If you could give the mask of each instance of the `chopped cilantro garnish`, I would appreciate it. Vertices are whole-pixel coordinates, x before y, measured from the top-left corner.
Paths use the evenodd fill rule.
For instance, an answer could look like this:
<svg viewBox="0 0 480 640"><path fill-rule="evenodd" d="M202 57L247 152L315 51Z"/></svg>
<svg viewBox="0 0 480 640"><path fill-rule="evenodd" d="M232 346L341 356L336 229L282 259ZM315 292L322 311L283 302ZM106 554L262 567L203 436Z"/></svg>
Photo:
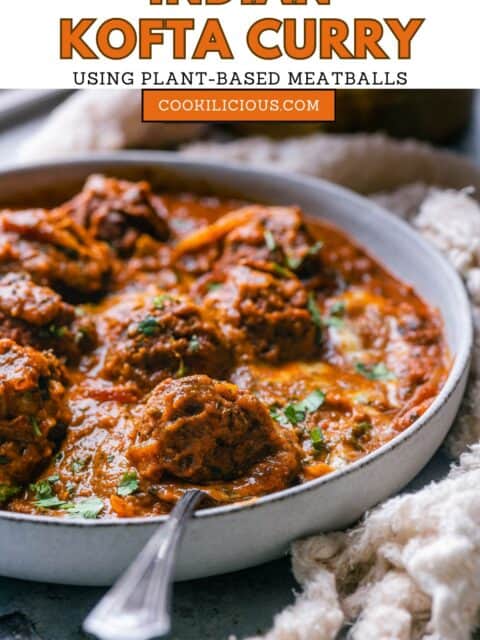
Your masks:
<svg viewBox="0 0 480 640"><path fill-rule="evenodd" d="M81 517L87 519L96 519L105 506L102 500L95 496L93 496L74 503L66 503L63 505L63 509L68 512L71 517Z"/></svg>
<svg viewBox="0 0 480 640"><path fill-rule="evenodd" d="M30 416L30 424L31 422L33 432L36 437L40 437L42 434L38 421L34 416Z"/></svg>
<svg viewBox="0 0 480 640"><path fill-rule="evenodd" d="M197 352L200 347L200 343L198 338L195 334L189 339L188 350L191 352Z"/></svg>
<svg viewBox="0 0 480 640"><path fill-rule="evenodd" d="M343 326L344 322L343 317L345 313L345 303L342 301L336 301L331 307L329 311L329 315L322 318L322 321L325 326L339 328Z"/></svg>
<svg viewBox="0 0 480 640"><path fill-rule="evenodd" d="M330 311L330 315L334 316L341 317L345 314L346 306L344 302L342 301L337 301L331 306Z"/></svg>
<svg viewBox="0 0 480 640"><path fill-rule="evenodd" d="M324 436L322 430L318 427L316 427L310 430L310 438L314 449L318 451L322 450L325 445Z"/></svg>
<svg viewBox="0 0 480 640"><path fill-rule="evenodd" d="M288 404L282 412L277 408L271 408L270 413L271 417L284 426L288 426L288 424L295 425L305 420L307 414L315 412L323 403L325 399L325 394L321 391L317 389L308 395L304 400L294 403Z"/></svg>
<svg viewBox="0 0 480 640"><path fill-rule="evenodd" d="M112 463L114 461L115 457L114 455L110 454L109 454L106 459L108 463Z"/></svg>
<svg viewBox="0 0 480 640"><path fill-rule="evenodd" d="M264 233L265 242L267 247L271 252L275 251L276 247L277 247L275 239L273 235L270 230L265 230Z"/></svg>
<svg viewBox="0 0 480 640"><path fill-rule="evenodd" d="M288 278L292 277L292 272L288 269L282 266L277 263L272 263L272 268L273 272L281 277Z"/></svg>
<svg viewBox="0 0 480 640"><path fill-rule="evenodd" d="M352 436L355 438L361 438L370 432L372 428L372 424L370 422L364 421L355 425L352 429Z"/></svg>
<svg viewBox="0 0 480 640"><path fill-rule="evenodd" d="M0 484L0 504L6 501L20 492L21 488L14 485Z"/></svg>
<svg viewBox="0 0 480 640"><path fill-rule="evenodd" d="M322 319L323 324L328 327L339 328L343 327L344 323L344 319L334 316L327 316Z"/></svg>
<svg viewBox="0 0 480 640"><path fill-rule="evenodd" d="M270 415L273 419L283 426L289 426L290 424L289 420L288 419L284 414L279 407L275 406L269 408Z"/></svg>
<svg viewBox="0 0 480 640"><path fill-rule="evenodd" d="M36 500L41 500L53 497L54 493L53 489L51 485L59 481L59 474L55 474L50 476L46 479L36 482L38 483L30 484L29 489L35 493Z"/></svg>
<svg viewBox="0 0 480 640"><path fill-rule="evenodd" d="M48 329L49 333L53 336L59 338L63 337L67 332L68 331L67 327L63 326L58 326L54 324L51 324Z"/></svg>
<svg viewBox="0 0 480 640"><path fill-rule="evenodd" d="M316 243L309 248L308 253L309 255L313 255L317 254L319 250L323 247L323 242L321 241L317 241Z"/></svg>
<svg viewBox="0 0 480 640"><path fill-rule="evenodd" d="M296 404L297 409L304 411L308 413L312 413L319 409L325 400L325 393L318 389L316 389L311 393L303 400Z"/></svg>
<svg viewBox="0 0 480 640"><path fill-rule="evenodd" d="M303 258L289 255L287 255L286 258L286 263L289 269L293 271L297 270L301 265L303 261Z"/></svg>
<svg viewBox="0 0 480 640"><path fill-rule="evenodd" d="M222 283L218 282L212 282L207 285L207 289L210 293L211 292L215 291L222 287Z"/></svg>
<svg viewBox="0 0 480 640"><path fill-rule="evenodd" d="M322 335L323 322L322 317L318 308L313 292L309 292L307 307L311 317L312 321L316 327L317 331L317 341L320 342Z"/></svg>
<svg viewBox="0 0 480 640"><path fill-rule="evenodd" d="M54 459L55 462L60 462L63 458L63 452L60 451L55 454Z"/></svg>
<svg viewBox="0 0 480 640"><path fill-rule="evenodd" d="M50 497L42 498L34 501L34 505L42 509L57 509L62 508L68 504L68 502L60 500L57 496L52 496Z"/></svg>
<svg viewBox="0 0 480 640"><path fill-rule="evenodd" d="M305 411L303 411L297 408L297 405L292 403L287 405L284 410L284 414L291 424L295 425L304 420L306 415Z"/></svg>
<svg viewBox="0 0 480 640"><path fill-rule="evenodd" d="M362 363L357 363L355 366L356 371L360 374L370 380L382 380L386 381L395 379L396 377L394 373L388 370L384 363L379 363L372 366L369 366Z"/></svg>
<svg viewBox="0 0 480 640"><path fill-rule="evenodd" d="M123 476L117 488L117 494L120 496L126 496L130 495L134 493L138 490L139 486L138 477L136 471L126 472Z"/></svg>
<svg viewBox="0 0 480 640"><path fill-rule="evenodd" d="M298 256L286 255L286 263L289 269L293 271L297 270L301 267L307 256L316 255L323 245L322 241L318 241L312 246L308 250L304 256Z"/></svg>
<svg viewBox="0 0 480 640"><path fill-rule="evenodd" d="M47 480L42 480L29 486L30 490L34 492L36 500L42 500L54 497L54 492L52 488L51 483Z"/></svg>
<svg viewBox="0 0 480 640"><path fill-rule="evenodd" d="M369 400L367 395L363 393L358 393L354 398L354 402L360 404L369 404Z"/></svg>
<svg viewBox="0 0 480 640"><path fill-rule="evenodd" d="M157 331L159 327L157 320L152 316L148 316L138 324L138 331L143 334L147 336L153 336Z"/></svg>
<svg viewBox="0 0 480 640"><path fill-rule="evenodd" d="M70 496L73 495L76 490L76 484L70 481L69 480L66 484L66 490Z"/></svg>
<svg viewBox="0 0 480 640"><path fill-rule="evenodd" d="M159 309L159 310L163 309L164 306L166 301L172 301L173 299L172 295L166 294L163 294L156 296L153 301L153 305L155 309Z"/></svg>
<svg viewBox="0 0 480 640"><path fill-rule="evenodd" d="M187 367L184 362L183 358L180 358L179 366L177 371L175 375L176 378L180 378L184 377L187 373Z"/></svg>
<svg viewBox="0 0 480 640"><path fill-rule="evenodd" d="M61 500L56 496L40 499L34 502L35 506L41 509L60 509L67 512L72 517L80 517L88 519L93 519L97 517L104 507L103 501L94 496L75 502L70 502Z"/></svg>
<svg viewBox="0 0 480 640"><path fill-rule="evenodd" d="M74 460L71 465L71 471L75 474L80 472L85 468L87 464L87 460L75 459Z"/></svg>

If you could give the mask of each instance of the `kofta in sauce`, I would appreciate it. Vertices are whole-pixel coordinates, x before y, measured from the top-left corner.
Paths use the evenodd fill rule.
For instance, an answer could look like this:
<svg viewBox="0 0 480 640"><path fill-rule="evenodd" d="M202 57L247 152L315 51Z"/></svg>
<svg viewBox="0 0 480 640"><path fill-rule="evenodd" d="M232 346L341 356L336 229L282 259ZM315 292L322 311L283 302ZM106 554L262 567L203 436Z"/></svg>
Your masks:
<svg viewBox="0 0 480 640"><path fill-rule="evenodd" d="M92 176L78 195L56 209L0 210L0 502L3 508L20 512L95 518L166 514L188 487L202 487L209 506L246 501L328 474L371 452L411 425L430 405L447 377L450 361L440 316L408 286L394 277L345 234L322 220L306 217L297 207L274 207L184 193L156 193L147 182L132 183L112 177Z"/></svg>

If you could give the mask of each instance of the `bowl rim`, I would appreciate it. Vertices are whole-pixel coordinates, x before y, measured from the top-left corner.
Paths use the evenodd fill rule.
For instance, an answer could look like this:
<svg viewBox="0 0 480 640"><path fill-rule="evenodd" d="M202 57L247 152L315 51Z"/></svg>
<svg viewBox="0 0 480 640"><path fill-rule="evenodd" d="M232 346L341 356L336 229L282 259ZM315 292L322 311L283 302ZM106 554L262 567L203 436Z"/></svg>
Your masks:
<svg viewBox="0 0 480 640"><path fill-rule="evenodd" d="M457 298L457 314L462 327L461 341L448 375L440 391L426 412L406 429L391 440L372 452L340 469L321 477L247 502L203 509L194 514L194 520L201 521L259 509L266 505L281 502L300 493L307 493L346 477L362 468L367 467L387 453L394 450L413 437L438 414L444 405L455 392L470 364L473 348L473 320L471 307L465 287L459 275L440 251L412 229L410 225L373 201L369 201L370 215L380 221L386 219L399 233L412 239L435 260L441 260L450 280L452 290ZM347 188L323 179L299 174L288 175L282 171L253 166L246 167L240 163L193 159L175 152L161 151L122 151L78 155L55 161L14 164L0 169L0 180L12 176L16 177L38 171L86 168L90 165L116 165L124 167L150 164L171 169L178 167L229 171L247 178L253 175L272 180L277 179L297 189L317 189L348 201L353 208L356 203L365 205L366 197L358 194ZM107 527L157 525L167 522L168 515L101 519L95 520L20 513L0 510L0 521L4 520L41 525L68 527Z"/></svg>

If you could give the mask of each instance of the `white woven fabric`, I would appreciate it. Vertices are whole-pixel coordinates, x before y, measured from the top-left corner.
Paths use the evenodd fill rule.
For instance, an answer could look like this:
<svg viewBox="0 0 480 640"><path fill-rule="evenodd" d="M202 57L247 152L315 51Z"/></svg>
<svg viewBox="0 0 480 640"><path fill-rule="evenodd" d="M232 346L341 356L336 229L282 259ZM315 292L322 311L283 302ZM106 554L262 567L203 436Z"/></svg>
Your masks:
<svg viewBox="0 0 480 640"><path fill-rule="evenodd" d="M52 113L36 134L31 137L19 151L19 156L22 161L40 160L98 151L110 151L131 147L144 147L155 148L164 147L198 137L206 128L204 124L186 123L141 123L141 92L132 90L86 90L75 93L56 109Z"/></svg>

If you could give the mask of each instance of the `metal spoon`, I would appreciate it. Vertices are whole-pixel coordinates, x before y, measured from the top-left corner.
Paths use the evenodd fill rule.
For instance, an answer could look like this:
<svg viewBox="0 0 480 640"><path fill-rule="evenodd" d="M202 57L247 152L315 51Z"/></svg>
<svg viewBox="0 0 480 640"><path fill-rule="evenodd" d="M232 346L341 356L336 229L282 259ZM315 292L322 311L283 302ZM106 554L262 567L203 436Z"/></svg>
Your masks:
<svg viewBox="0 0 480 640"><path fill-rule="evenodd" d="M184 494L171 513L166 523L159 528L129 567L86 618L83 625L84 630L103 640L147 640L168 634L171 628L170 604L176 553L183 535L187 521L204 494L201 490L189 489Z"/></svg>

